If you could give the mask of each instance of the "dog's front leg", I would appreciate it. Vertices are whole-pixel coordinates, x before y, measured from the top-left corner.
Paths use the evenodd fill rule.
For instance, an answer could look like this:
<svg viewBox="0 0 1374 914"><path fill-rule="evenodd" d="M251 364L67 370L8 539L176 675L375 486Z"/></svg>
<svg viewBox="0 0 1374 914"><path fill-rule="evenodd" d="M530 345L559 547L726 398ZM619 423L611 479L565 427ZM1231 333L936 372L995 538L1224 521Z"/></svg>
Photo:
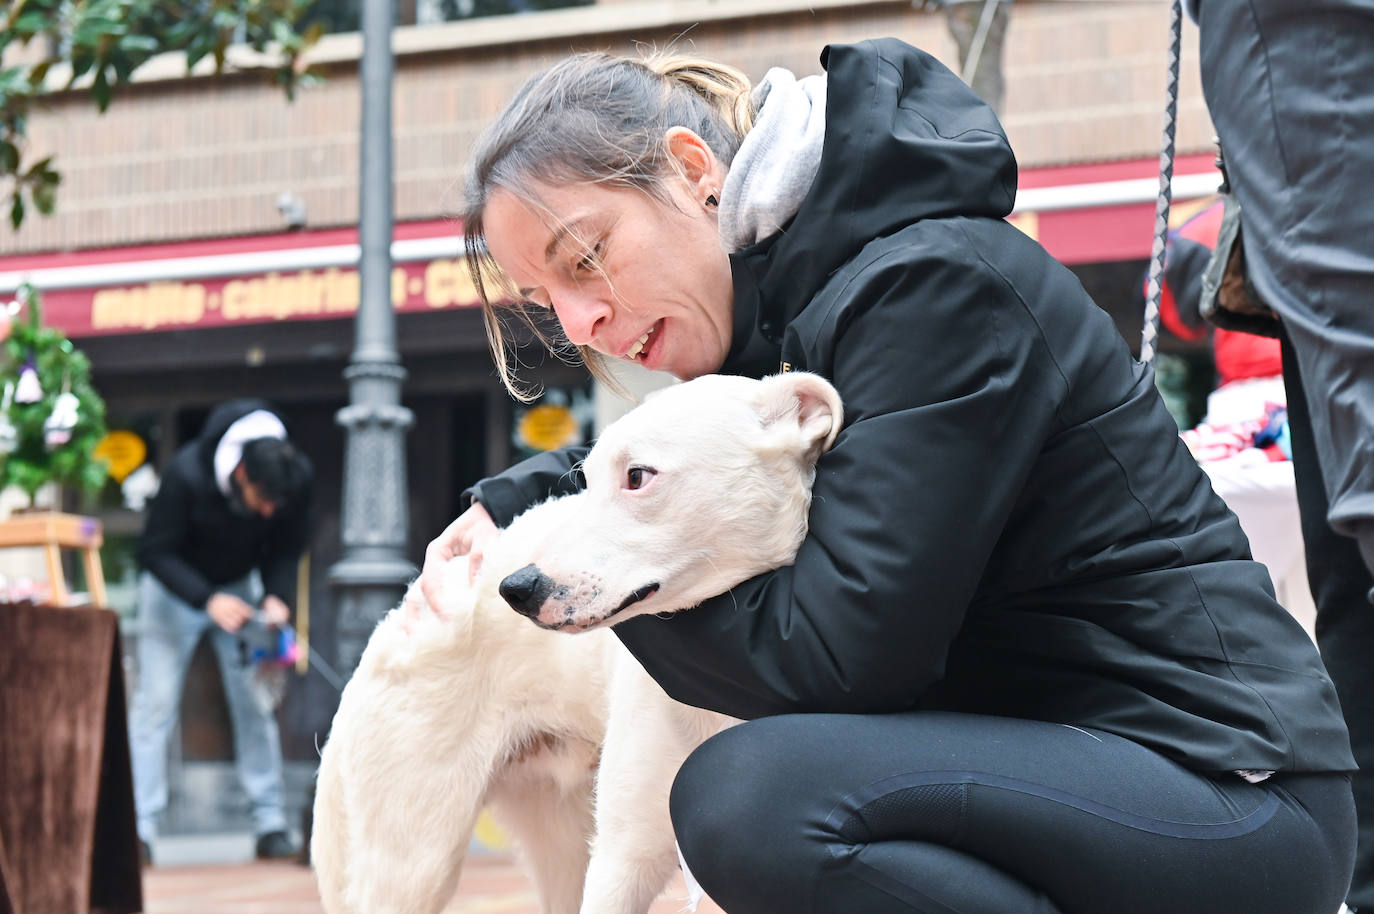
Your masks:
<svg viewBox="0 0 1374 914"><path fill-rule="evenodd" d="M610 703L610 717L596 789L596 828L581 914L645 914L679 865L667 803L672 782L686 756L701 740L681 724L682 706L672 701L627 652L617 656Z"/></svg>
<svg viewBox="0 0 1374 914"><path fill-rule="evenodd" d="M395 657L397 647L412 647L398 634L399 616L391 615L380 624L341 699L322 755L314 813L312 853L323 901L329 914L439 914L454 894L475 821L505 746L501 708L467 699L478 687L462 679L465 668L455 664L452 669Z"/></svg>
<svg viewBox="0 0 1374 914"><path fill-rule="evenodd" d="M509 831L515 841L523 861L538 890L541 914L577 914L583 897L583 887L589 859L589 842L593 824L592 801L592 771L586 770L584 785L560 784L552 780L527 780L500 787L492 794L492 812L498 823Z"/></svg>

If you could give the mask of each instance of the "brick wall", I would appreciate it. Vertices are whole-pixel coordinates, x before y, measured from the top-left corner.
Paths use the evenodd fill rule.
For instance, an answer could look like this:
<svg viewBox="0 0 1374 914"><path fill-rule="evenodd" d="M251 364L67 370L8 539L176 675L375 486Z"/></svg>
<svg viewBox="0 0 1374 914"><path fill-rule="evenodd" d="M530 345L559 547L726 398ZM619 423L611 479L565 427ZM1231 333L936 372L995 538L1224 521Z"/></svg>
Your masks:
<svg viewBox="0 0 1374 914"><path fill-rule="evenodd" d="M1158 156L1161 141L1167 79L1168 3L1070 3L1014 4L1005 53L1007 92L1003 121L1023 166ZM1202 97L1198 67L1196 27L1185 20L1181 62L1177 142L1181 152L1210 151L1213 132Z"/></svg>
<svg viewBox="0 0 1374 914"><path fill-rule="evenodd" d="M293 104L256 76L182 78L176 61L153 67L100 117L85 97L59 95L31 121L29 156L55 155L64 177L54 218L30 217L18 233L0 227L0 255L279 231L285 227L274 205L277 194L291 191L306 202L310 227L349 225L357 219L358 35L328 36L317 51L328 76L322 86L302 91ZM453 211L466 152L476 133L528 73L573 49L601 48L630 53L640 44L679 42L743 68L754 79L775 64L803 73L818 72L817 55L823 44L888 34L919 44L957 68L942 14L915 10L912 3L776 0L623 1L542 14L398 29L394 110L397 219L441 219ZM1164 100L1168 2L1038 3L1021 1L1013 8L1005 55L1007 95L1003 117L1022 166L1157 156ZM1188 26L1178 142L1182 151L1200 151L1210 146L1211 132L1198 88L1194 29Z"/></svg>

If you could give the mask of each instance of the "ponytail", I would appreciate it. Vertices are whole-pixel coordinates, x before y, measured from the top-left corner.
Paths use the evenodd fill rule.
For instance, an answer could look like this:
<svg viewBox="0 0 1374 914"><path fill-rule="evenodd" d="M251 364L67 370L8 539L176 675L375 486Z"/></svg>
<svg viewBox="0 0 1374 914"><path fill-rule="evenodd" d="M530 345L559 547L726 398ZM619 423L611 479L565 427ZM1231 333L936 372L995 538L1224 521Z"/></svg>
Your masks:
<svg viewBox="0 0 1374 914"><path fill-rule="evenodd" d="M687 87L713 108L735 136L741 139L752 129L755 112L751 98L752 84L740 70L704 58L658 52L644 60L645 67L670 81Z"/></svg>

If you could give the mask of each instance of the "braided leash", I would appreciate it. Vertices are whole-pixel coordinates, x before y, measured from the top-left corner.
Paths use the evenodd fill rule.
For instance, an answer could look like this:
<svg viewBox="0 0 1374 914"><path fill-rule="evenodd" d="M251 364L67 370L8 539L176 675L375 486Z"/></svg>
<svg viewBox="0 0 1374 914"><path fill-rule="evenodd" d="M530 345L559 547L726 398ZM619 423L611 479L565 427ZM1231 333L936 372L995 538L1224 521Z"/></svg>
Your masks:
<svg viewBox="0 0 1374 914"><path fill-rule="evenodd" d="M1148 277L1140 353L1140 360L1148 365L1154 359L1159 328L1161 298L1169 215L1171 203L1171 186L1174 162L1182 25L1182 0L1171 0L1170 51L1165 122L1160 160L1160 184L1157 198L1153 245Z"/></svg>

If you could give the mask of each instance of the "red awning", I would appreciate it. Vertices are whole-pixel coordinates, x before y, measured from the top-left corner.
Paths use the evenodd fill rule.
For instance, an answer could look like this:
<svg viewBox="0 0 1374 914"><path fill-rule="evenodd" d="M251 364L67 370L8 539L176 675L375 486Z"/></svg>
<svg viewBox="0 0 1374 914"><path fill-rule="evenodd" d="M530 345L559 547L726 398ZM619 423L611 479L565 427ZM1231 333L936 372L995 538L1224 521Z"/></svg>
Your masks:
<svg viewBox="0 0 1374 914"><path fill-rule="evenodd" d="M20 282L30 281L43 292L44 320L74 337L284 321L351 317L356 312L360 295L357 235L350 228L0 258L0 294L9 294ZM474 306L478 302L465 265L459 255L462 240L451 220L397 224L394 231L391 294L398 313Z"/></svg>
<svg viewBox="0 0 1374 914"><path fill-rule="evenodd" d="M1159 161L1152 159L1046 168L1026 171L1020 175L1017 206L1011 220L1037 240L1057 259L1069 265L1149 258L1152 249L1159 178ZM1178 157L1173 166L1171 224L1177 224L1212 199L1222 179L1212 154Z"/></svg>
<svg viewBox="0 0 1374 914"><path fill-rule="evenodd" d="M358 308L357 237L354 229L334 229L0 258L0 295L8 295L25 280L43 291L45 320L74 337L284 321L350 317ZM1131 161L1027 170L1020 174L1017 208L1009 219L1063 262L1069 264L1148 258L1152 245L1158 175L1158 160ZM461 256L461 238L451 220L399 223L394 230L392 298L398 313L474 306L477 300ZM1174 164L1175 223L1210 197L1221 180L1210 155L1183 156Z"/></svg>

